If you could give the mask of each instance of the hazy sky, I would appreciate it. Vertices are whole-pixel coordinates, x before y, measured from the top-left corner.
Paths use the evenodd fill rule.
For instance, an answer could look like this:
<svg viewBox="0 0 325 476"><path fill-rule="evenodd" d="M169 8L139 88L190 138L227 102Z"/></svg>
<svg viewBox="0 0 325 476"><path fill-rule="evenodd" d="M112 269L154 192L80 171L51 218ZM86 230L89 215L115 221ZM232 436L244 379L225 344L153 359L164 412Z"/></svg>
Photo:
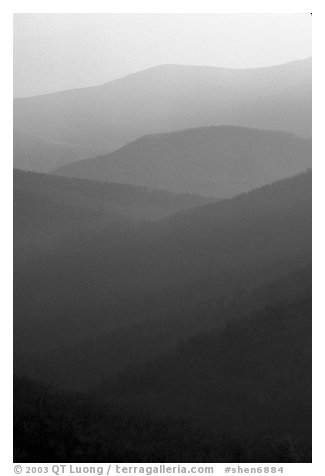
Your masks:
<svg viewBox="0 0 325 476"><path fill-rule="evenodd" d="M306 14L107 14L83 14L14 14L14 97L28 96L61 90L100 84L136 71L160 64L168 63L206 65L239 68L257 67L283 63L311 56L311 16Z"/></svg>

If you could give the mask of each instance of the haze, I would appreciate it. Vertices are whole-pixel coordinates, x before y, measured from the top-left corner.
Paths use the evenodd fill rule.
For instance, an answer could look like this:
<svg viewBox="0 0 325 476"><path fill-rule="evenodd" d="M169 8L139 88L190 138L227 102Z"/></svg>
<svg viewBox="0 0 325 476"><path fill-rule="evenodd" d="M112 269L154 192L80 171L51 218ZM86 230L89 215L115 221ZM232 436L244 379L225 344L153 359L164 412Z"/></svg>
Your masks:
<svg viewBox="0 0 325 476"><path fill-rule="evenodd" d="M284 63L311 56L311 15L307 14L107 14L28 14L20 13L14 15L14 97L23 97L100 84L159 64L184 64L218 66L229 68L254 68Z"/></svg>

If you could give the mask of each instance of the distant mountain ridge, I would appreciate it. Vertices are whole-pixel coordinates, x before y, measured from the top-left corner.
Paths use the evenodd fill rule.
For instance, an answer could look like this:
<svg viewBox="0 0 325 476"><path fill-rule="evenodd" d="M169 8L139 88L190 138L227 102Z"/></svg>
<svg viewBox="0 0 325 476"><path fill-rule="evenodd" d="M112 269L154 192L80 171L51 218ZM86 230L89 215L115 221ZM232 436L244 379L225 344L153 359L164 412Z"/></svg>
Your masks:
<svg viewBox="0 0 325 476"><path fill-rule="evenodd" d="M167 133L163 133L143 136L110 154L81 161L61 167L54 172L59 175L105 181L124 183L168 190L175 193L190 193L227 198L294 175L311 167L312 148L310 140L303 139L291 133L231 126L210 126Z"/></svg>
<svg viewBox="0 0 325 476"><path fill-rule="evenodd" d="M205 462L271 464L311 462L312 356L312 214L311 58L281 65L247 70L169 64L153 67L98 86L14 100L13 242L14 328L14 462L115 462Z"/></svg>
<svg viewBox="0 0 325 476"><path fill-rule="evenodd" d="M111 151L106 149L66 143L53 140L49 140L31 136L14 130L13 133L13 166L17 169L38 172L46 173L51 171L58 167L91 157L97 154L109 153Z"/></svg>
<svg viewBox="0 0 325 476"><path fill-rule="evenodd" d="M68 230L89 229L96 229L104 226L113 221L122 222L133 222L157 220L182 210L201 205L210 201L204 197L192 195L178 195L159 190L151 190L141 187L112 183L107 183L69 178L18 170L14 170L13 178L14 188L14 211L15 239L24 241L29 234L38 236L41 231L48 239L53 233L62 234Z"/></svg>
<svg viewBox="0 0 325 476"><path fill-rule="evenodd" d="M83 145L89 147L110 147L115 149L145 134L162 132L187 128L228 124L288 131L309 138L311 134L311 58L271 67L243 70L234 70L214 67L171 65L163 65L148 69L98 86L14 100L14 127L20 132L44 139Z"/></svg>
<svg viewBox="0 0 325 476"><path fill-rule="evenodd" d="M62 332L62 324L69 327L75 320L85 326L87 336L98 327L108 332L115 326L122 326L147 318L159 319L159 315L167 308L175 312L190 302L206 302L206 292L214 299L232 289L252 289L266 282L308 265L311 259L311 172L272 184L232 199L202 206L173 216L157 223L149 223L138 226L108 226L101 231L91 230L76 239L71 233L58 244L51 237L37 253L27 251L15 253L15 289L17 298L16 311L17 321L29 329L40 309L46 309L48 322L44 322L45 328L56 327L60 339L66 339L69 333ZM64 323L58 318L64 304ZM30 295L38 296L36 301L27 302ZM48 304L49 291L51 295L51 308ZM26 348L27 342L25 337L22 341ZM36 340L33 333L31 340ZM55 338L52 331L51 339Z"/></svg>

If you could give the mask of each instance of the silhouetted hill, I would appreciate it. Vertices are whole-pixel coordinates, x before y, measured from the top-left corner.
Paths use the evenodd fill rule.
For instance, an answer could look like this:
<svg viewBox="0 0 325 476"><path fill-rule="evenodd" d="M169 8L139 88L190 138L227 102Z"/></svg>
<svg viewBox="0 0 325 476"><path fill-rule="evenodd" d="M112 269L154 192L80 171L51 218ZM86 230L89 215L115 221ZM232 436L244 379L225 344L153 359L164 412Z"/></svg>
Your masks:
<svg viewBox="0 0 325 476"><path fill-rule="evenodd" d="M311 58L277 66L256 69L240 70L198 66L164 65L151 68L99 86L33 97L14 100L14 126L16 130L35 137L91 147L108 147L117 148L145 134L195 127L229 124L251 127L289 131L309 138L311 134Z"/></svg>
<svg viewBox="0 0 325 476"><path fill-rule="evenodd" d="M188 192L227 198L259 187L277 180L295 175L311 167L311 141L302 139L292 134L282 132L229 126L190 129L171 133L145 136L108 155L73 163L55 170L57 174L68 176L114 182L126 183L165 189L176 193Z"/></svg>
<svg viewBox="0 0 325 476"><path fill-rule="evenodd" d="M129 369L115 381L107 382L102 389L110 398L114 396L124 403L132 401L133 408L142 408L153 414L175 416L185 419L190 418L196 422L242 439L253 438L265 438L270 435L280 438L286 436L289 443L290 436L301 440L310 445L311 429L311 292L308 297L303 300L276 306L272 304L243 319L227 323L222 330L193 338L174 351L151 362L139 369ZM288 461L298 461L302 456L297 448L295 453L287 455Z"/></svg>
<svg viewBox="0 0 325 476"><path fill-rule="evenodd" d="M257 440L238 438L222 429L209 429L197 427L190 421L179 418L169 418L164 415L156 416L144 411L140 411L114 400L104 401L99 396L65 392L24 378L14 377L14 450L13 459L15 463L77 462L98 463L106 462L143 463L170 463L195 462L199 463L232 462L310 462L310 448L304 435L285 435L277 436L265 434Z"/></svg>
<svg viewBox="0 0 325 476"><path fill-rule="evenodd" d="M33 233L37 234L40 229L49 234L55 232L61 234L67 231L76 231L84 229L96 229L112 221L124 221L157 220L179 211L200 205L207 202L206 198L193 195L176 195L162 191L112 183L105 183L93 181L72 179L28 172L14 170L14 212L15 236L21 240L27 239L27 235L32 238Z"/></svg>
<svg viewBox="0 0 325 476"><path fill-rule="evenodd" d="M71 231L58 238L50 235L39 247L15 248L14 259L14 365L15 373L65 388L61 391L24 379L15 379L14 424L15 461L104 461L179 462L310 462L311 403L311 176L309 172L280 181L234 198L204 205L172 215L158 222L132 224L112 220L103 227ZM66 203L79 212L96 214L108 195L99 195L98 183L87 182L68 179L17 173L20 220L24 219L24 201L30 200L31 234L39 226L52 227L47 213L69 223ZM67 389L93 390L89 396L69 393ZM80 205L88 194L90 209ZM119 189L109 188L115 199Z"/></svg>
<svg viewBox="0 0 325 476"><path fill-rule="evenodd" d="M219 316L229 314L234 315L241 309L250 309L256 289L298 269L308 266L311 260L311 172L264 187L233 199L207 205L175 215L160 222L136 226L123 225L109 225L106 230L69 236L58 243L50 242L35 254L25 252L23 257L15 253L15 342L17 357L17 370L23 364L26 373L34 372L45 375L43 363L51 362L55 369L57 357L44 359L41 353L60 349L57 370L47 373L47 377L73 383L70 372L75 372L78 366L71 357L71 349L76 344L81 350L81 374L88 379L86 365L88 360L89 368L99 367L96 379L110 367L110 371L121 370L115 364L124 344L132 333L113 334L150 320L158 329L167 322L175 323L174 336L181 336L187 318L195 323L185 333L198 328L194 321L203 320L210 328L213 321L218 322ZM98 348L100 335L102 349L108 341L115 344L117 358L106 361ZM147 325L137 330L140 344L145 338ZM163 330L159 338L158 332L152 346L158 352ZM32 352L30 368L27 353L22 359L21 352ZM131 340L130 351L140 348ZM78 376L75 383L80 384L84 377ZM35 356L41 363L41 371L35 361ZM227 302L231 302L231 312L227 307Z"/></svg>
<svg viewBox="0 0 325 476"><path fill-rule="evenodd" d="M111 378L98 388L99 394L83 395L61 391L23 379L14 379L14 421L15 461L115 461L154 461L159 454L159 461L165 461L236 462L311 462L311 270L293 274L272 285L274 293L267 286L268 306L247 314L243 307L235 318L224 320L218 330L193 337L165 355L147 354L147 362L135 361L115 378ZM116 339L120 344L120 360L128 352L132 352L137 340L145 346L153 336L150 332L132 336L134 340ZM78 374L80 365L88 372L89 347L85 346L79 354L70 353L66 362ZM106 338L106 364L108 368L114 351L114 339ZM102 343L97 341L94 351L98 358L104 358ZM53 369L47 357L42 361L50 373ZM160 332L160 339L166 339L166 334ZM99 360L98 364L105 367L105 363ZM198 321L202 314L202 309L197 316ZM79 363L80 356L85 360Z"/></svg>
<svg viewBox="0 0 325 476"><path fill-rule="evenodd" d="M239 440L223 432L198 428L190 421L162 416L157 417L144 412L137 411L116 401L105 402L99 396L65 392L24 378L14 377L14 450L13 459L15 463L44 463L49 462L61 463L76 462L89 463L117 462L130 463L160 463L251 462L310 462L309 449L302 445L300 439L295 440L292 436L286 435L281 438L265 437L257 441Z"/></svg>
<svg viewBox="0 0 325 476"><path fill-rule="evenodd" d="M29 170L37 172L48 172L53 170L58 167L80 160L88 158L95 155L111 152L108 148L90 147L61 142L53 140L48 140L37 137L33 137L14 130L13 133L13 164L15 168L23 170Z"/></svg>
<svg viewBox="0 0 325 476"><path fill-rule="evenodd" d="M172 351L181 343L198 334L223 329L225 325L248 318L250 314L270 305L275 306L287 306L299 300L308 299L311 293L311 267L307 266L267 283L266 278L262 279L260 285L252 286L248 289L235 284L225 289L217 286L213 279L198 280L192 285L173 292L165 293L159 298L150 297L149 302L133 302L133 306L120 304L118 309L120 322L108 322L109 316L100 334L91 328L83 338L69 337L69 343L52 347L58 340L53 334L57 328L51 324L52 336L46 338L47 347L40 349L39 344L35 350L27 351L26 344L34 342L30 337L24 340L25 348L15 356L15 370L50 383L59 383L63 388L80 389L97 389L100 381L110 379L116 375L131 376L146 362L155 360L158 356ZM37 328L37 335L39 339L41 330ZM19 323L21 333L23 323ZM30 335L25 329L25 337ZM80 321L74 324L80 326Z"/></svg>

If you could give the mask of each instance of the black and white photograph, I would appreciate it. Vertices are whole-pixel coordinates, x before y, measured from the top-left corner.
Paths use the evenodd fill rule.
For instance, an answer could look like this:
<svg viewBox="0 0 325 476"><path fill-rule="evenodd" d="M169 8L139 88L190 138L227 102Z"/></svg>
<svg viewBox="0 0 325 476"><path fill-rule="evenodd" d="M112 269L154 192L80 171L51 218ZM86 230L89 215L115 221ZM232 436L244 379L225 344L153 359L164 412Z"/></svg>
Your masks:
<svg viewBox="0 0 325 476"><path fill-rule="evenodd" d="M274 465L312 462L312 13L13 13L13 464L83 463L186 464L259 464Z"/></svg>

